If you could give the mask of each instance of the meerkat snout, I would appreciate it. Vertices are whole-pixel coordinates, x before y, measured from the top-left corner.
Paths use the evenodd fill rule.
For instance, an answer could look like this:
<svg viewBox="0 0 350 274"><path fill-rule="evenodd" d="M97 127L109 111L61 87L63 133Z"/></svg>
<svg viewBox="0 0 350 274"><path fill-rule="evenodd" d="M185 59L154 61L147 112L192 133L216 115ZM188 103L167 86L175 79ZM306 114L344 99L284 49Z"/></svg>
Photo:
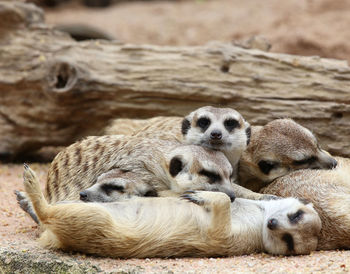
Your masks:
<svg viewBox="0 0 350 274"><path fill-rule="evenodd" d="M86 191L82 191L78 194L80 195L80 200L85 202L88 201L88 195Z"/></svg>
<svg viewBox="0 0 350 274"><path fill-rule="evenodd" d="M271 230L273 230L277 228L278 223L277 219L273 218L269 219L267 223L267 227Z"/></svg>
<svg viewBox="0 0 350 274"><path fill-rule="evenodd" d="M213 140L221 140L222 136L222 132L219 130L213 130L210 134L210 138Z"/></svg>

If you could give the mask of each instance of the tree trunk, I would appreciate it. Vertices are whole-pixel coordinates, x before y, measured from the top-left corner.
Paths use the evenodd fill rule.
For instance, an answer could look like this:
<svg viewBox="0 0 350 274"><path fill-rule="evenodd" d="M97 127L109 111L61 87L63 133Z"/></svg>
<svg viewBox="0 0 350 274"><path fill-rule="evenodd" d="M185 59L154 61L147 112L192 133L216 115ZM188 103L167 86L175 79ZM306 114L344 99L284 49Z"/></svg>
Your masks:
<svg viewBox="0 0 350 274"><path fill-rule="evenodd" d="M201 106L212 105L236 108L251 124L264 124L275 118L289 117L309 128L316 134L324 148L336 155L350 156L350 69L345 61L271 53L244 49L228 44L216 43L194 47L167 47L143 45L133 45L94 40L86 42L75 42L68 36L43 24L43 12L33 5L14 1L0 1L0 155L10 157L46 146L68 145L82 136L99 134L111 118L125 117L134 118L145 118L157 115L184 115Z"/></svg>

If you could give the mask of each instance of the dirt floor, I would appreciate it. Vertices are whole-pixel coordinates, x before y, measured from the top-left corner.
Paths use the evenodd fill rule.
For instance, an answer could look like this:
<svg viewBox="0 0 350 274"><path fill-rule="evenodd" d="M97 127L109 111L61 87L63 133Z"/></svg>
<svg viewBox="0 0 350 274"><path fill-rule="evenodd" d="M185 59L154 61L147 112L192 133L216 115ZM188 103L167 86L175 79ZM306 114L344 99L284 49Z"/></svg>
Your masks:
<svg viewBox="0 0 350 274"><path fill-rule="evenodd" d="M61 252L45 250L38 245L36 239L39 234L39 230L37 226L18 206L14 195L14 190L23 190L22 181L22 165L14 164L0 164L0 247L8 247L12 250L16 250L22 253L35 254L35 258L44 256L45 261L54 259L55 262L60 262L68 259L77 264L89 263L95 267L100 271L111 272L136 273L140 272L155 273L232 273L250 272L271 273L329 273L350 272L350 251L328 251L314 252L310 255L285 257L281 256L272 256L265 254L255 254L247 256L240 256L229 258L196 258L174 259L132 259L128 260L97 258L80 254L65 254ZM38 175L44 186L48 164L29 164Z"/></svg>
<svg viewBox="0 0 350 274"><path fill-rule="evenodd" d="M57 9L47 9L46 14L47 22L53 24L83 23L95 26L124 42L141 44L176 45L201 45L213 40L229 41L236 40L245 40L254 35L261 35L271 42L273 52L278 52L305 55L318 55L325 57L350 60L350 34L348 26L350 25L350 0L290 0L286 1L274 0L248 0L244 1L236 0L184 0L182 1L134 1L130 2L124 1L107 8L93 9L80 6L76 4L62 5Z"/></svg>
<svg viewBox="0 0 350 274"><path fill-rule="evenodd" d="M261 35L270 41L272 45L271 51L304 55L315 55L350 60L350 32L348 27L350 23L350 1L342 0L291 0L287 1L273 0L219 0L186 0L181 1L159 1L120 3L106 9L90 9L74 4L64 5L56 9L46 9L47 22L53 24L83 23L95 26L124 42L140 44L181 45L199 45L214 40L228 41L249 39L252 35ZM60 256L69 256L79 262L88 261L105 271L148 272L161 273L182 272L195 273L201 272L210 273L256 272L268 273L311 273L350 272L350 251L338 251L316 252L308 256L284 257L276 257L263 254L225 258L172 259L118 260L95 258L77 254L65 255L59 252L48 251L39 247L35 240L38 235L38 228L30 218L26 216L18 206L13 191L17 189L22 190L22 165L0 163L0 247L6 246L26 252L43 253L53 253ZM45 179L48 165L31 164L43 183Z"/></svg>

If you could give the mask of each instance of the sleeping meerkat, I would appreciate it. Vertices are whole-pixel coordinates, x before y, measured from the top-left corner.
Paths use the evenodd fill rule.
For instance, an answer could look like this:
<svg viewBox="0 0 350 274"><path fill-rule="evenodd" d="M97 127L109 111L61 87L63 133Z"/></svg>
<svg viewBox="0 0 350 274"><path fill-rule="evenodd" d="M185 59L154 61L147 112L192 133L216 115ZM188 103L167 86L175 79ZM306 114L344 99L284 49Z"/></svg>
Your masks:
<svg viewBox="0 0 350 274"><path fill-rule="evenodd" d="M299 170L283 177L277 179L261 190L264 193L270 193L284 197L292 196L306 199L312 202L322 221L322 229L319 238L317 249L321 250L344 249L350 249L350 159L341 158L337 157L338 164L336 168L329 170ZM302 211L297 218L303 218L303 212Z"/></svg>
<svg viewBox="0 0 350 274"><path fill-rule="evenodd" d="M238 180L240 185L253 191L257 191L277 178L299 169L332 169L337 165L337 161L327 152L320 148L316 138L309 130L290 119L278 119L270 122L263 126L256 126L252 127L251 141L246 151L243 153L239 163Z"/></svg>
<svg viewBox="0 0 350 274"><path fill-rule="evenodd" d="M74 200L108 202L125 197L135 196L167 196L181 193L187 190L205 190L222 191L234 198L234 189L230 181L233 170L223 153L192 145L182 145L175 142L137 137L113 136L104 136L102 137L89 137L68 147L57 155L49 168L45 195L49 203L54 203L65 200ZM36 222L35 214L23 193L17 192L17 198L22 209L29 213Z"/></svg>
<svg viewBox="0 0 350 274"><path fill-rule="evenodd" d="M184 194L181 199L172 197L162 198L135 198L130 200L111 203L65 203L53 205L48 204L41 191L35 173L25 166L24 177L24 183L25 189L45 230L40 238L41 245L51 248L56 248L68 251L76 251L103 256L126 258L201 256L225 256L240 255L264 251L274 254L290 255L295 254L308 254L316 248L321 225L320 219L311 204L303 204L298 200L294 198L266 201L255 201L237 198L233 203L226 194L218 192L195 191ZM304 212L302 218L294 218L300 211Z"/></svg>

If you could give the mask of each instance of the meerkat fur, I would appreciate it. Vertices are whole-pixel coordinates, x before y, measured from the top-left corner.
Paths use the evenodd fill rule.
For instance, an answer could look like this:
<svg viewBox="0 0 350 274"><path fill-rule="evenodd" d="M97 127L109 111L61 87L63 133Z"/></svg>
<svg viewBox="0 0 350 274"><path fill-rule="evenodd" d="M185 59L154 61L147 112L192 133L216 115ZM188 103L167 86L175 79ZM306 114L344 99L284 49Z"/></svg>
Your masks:
<svg viewBox="0 0 350 274"><path fill-rule="evenodd" d="M319 218L311 204L304 204L294 198L266 201L257 201L241 199L231 202L229 197L225 193L200 191L186 193L181 198L135 198L130 200L111 203L67 203L51 205L46 202L44 196L41 192L36 175L29 167L25 165L24 178L24 184L26 192L30 199L41 223L46 228L40 238L40 242L43 246L68 251L76 251L103 256L126 258L201 256L225 256L240 255L264 251L274 254L290 255L295 254L308 254L317 247L317 239L321 226ZM302 210L304 215L296 221L291 221L291 216Z"/></svg>
<svg viewBox="0 0 350 274"><path fill-rule="evenodd" d="M264 193L269 193L285 197L292 196L308 200L312 202L322 221L322 229L319 237L318 250L350 249L350 159L336 157L338 164L336 168L328 170L299 170L277 179L260 191Z"/></svg>

